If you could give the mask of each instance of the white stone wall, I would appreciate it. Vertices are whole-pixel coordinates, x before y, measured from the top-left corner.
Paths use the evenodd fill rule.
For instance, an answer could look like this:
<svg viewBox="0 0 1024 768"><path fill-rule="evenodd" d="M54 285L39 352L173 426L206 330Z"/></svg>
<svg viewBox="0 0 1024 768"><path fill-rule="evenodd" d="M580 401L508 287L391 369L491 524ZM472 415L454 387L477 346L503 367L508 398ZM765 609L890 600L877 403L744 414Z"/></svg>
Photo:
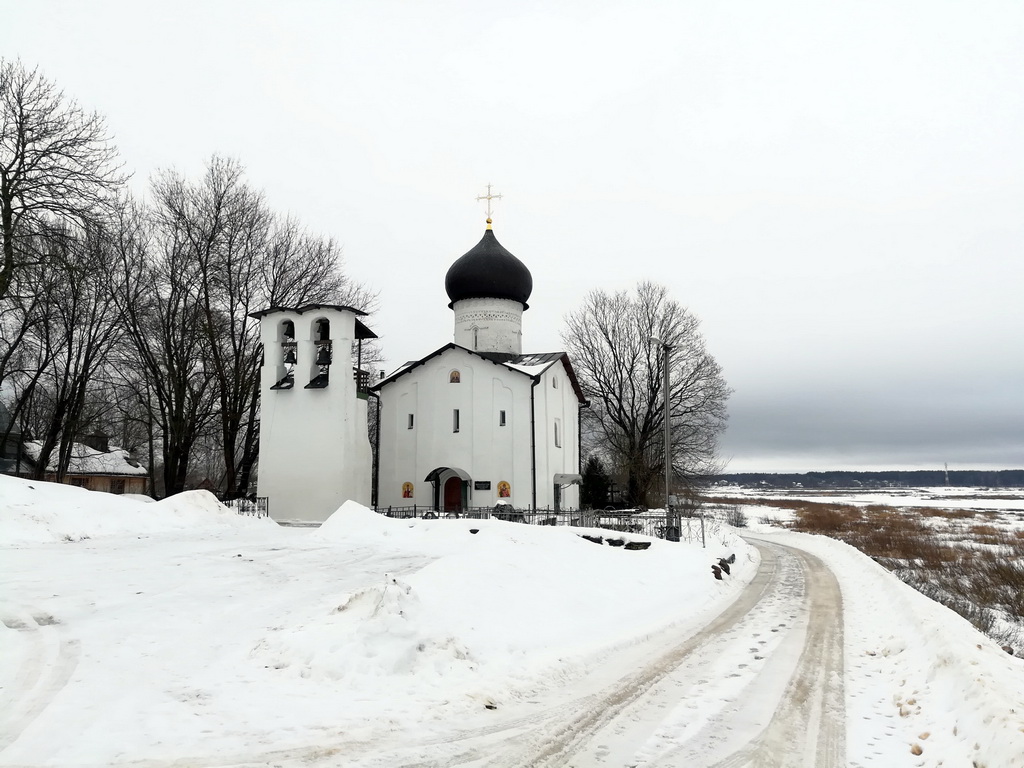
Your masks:
<svg viewBox="0 0 1024 768"><path fill-rule="evenodd" d="M579 474L579 418L578 399L562 363L558 362L543 373L535 394L535 406L538 426L537 443L537 507L549 508L554 506L554 475L559 474ZM579 509L579 485L573 485L561 490L561 509ZM557 420L560 430L560 445L555 444L555 424Z"/></svg>
<svg viewBox="0 0 1024 768"><path fill-rule="evenodd" d="M523 305L515 300L485 298L462 299L454 303L454 343L473 351L518 354L522 353L522 327Z"/></svg>
<svg viewBox="0 0 1024 768"><path fill-rule="evenodd" d="M261 334L264 346L264 363L261 382L261 421L258 495L269 497L270 515L278 521L323 521L348 499L370 504L372 458L367 431L367 401L357 398L351 353L355 327L354 313L332 309L322 309L301 314L285 310L261 318ZM318 318L329 320L333 354L329 385L323 389L303 389L317 373L314 333ZM287 319L294 323L297 357L294 388L286 390L269 389L285 375L280 324Z"/></svg>

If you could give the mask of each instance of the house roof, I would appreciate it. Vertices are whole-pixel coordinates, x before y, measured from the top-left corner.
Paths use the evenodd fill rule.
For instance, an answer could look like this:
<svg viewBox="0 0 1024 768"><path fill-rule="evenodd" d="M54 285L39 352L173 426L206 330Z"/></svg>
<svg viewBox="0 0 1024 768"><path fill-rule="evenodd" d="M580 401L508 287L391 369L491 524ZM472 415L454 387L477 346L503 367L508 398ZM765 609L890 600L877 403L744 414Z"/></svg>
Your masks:
<svg viewBox="0 0 1024 768"><path fill-rule="evenodd" d="M580 403L588 404L566 352L534 353L516 355L510 354L477 352L453 343L449 343L418 360L408 361L378 383L371 387L371 391L378 391L431 360L450 350L454 350L483 359L512 371L537 379L552 366L561 363Z"/></svg>
<svg viewBox="0 0 1024 768"><path fill-rule="evenodd" d="M81 443L74 443L68 470L69 475L96 475L147 476L147 470L134 460L127 451L119 448L112 448L107 451L101 451ZM26 441L24 444L25 454L33 463L38 462L42 445L40 441ZM55 472L57 459L56 455L52 455L46 470Z"/></svg>

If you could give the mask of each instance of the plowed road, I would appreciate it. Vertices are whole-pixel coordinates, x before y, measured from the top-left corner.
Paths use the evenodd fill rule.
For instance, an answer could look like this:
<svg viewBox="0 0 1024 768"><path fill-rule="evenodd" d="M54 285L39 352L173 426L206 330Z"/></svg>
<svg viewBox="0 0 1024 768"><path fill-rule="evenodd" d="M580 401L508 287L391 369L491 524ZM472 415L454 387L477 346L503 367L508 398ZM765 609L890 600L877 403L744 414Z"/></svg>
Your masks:
<svg viewBox="0 0 1024 768"><path fill-rule="evenodd" d="M727 610L694 636L684 637L657 636L608 660L613 669L633 671L609 683L597 674L595 689L568 692L564 701L538 703L539 711L490 734L465 735L460 748L445 756L420 750L421 765L458 765L497 768L556 766L594 767L723 768L827 768L845 765L842 612L840 591L834 574L816 557L801 550L751 538L763 557L756 577Z"/></svg>
<svg viewBox="0 0 1024 768"><path fill-rule="evenodd" d="M835 576L820 559L802 550L750 537L763 557L756 575L732 605L699 632L684 636L668 631L611 654L580 683L569 685L555 697L534 702L534 709L496 723L486 732L470 729L383 754L342 748L327 759L347 758L353 766L461 766L477 768L748 768L839 768L845 765L844 673L841 593Z"/></svg>

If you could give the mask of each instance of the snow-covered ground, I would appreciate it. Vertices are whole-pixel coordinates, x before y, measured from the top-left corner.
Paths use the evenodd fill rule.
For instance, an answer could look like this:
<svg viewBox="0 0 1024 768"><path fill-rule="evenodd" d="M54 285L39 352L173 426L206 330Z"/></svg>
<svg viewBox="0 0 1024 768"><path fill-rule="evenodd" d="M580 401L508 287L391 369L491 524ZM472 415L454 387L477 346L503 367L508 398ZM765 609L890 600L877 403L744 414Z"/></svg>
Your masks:
<svg viewBox="0 0 1024 768"><path fill-rule="evenodd" d="M202 491L153 503L0 476L0 765L82 766L303 765L469 765L444 745L468 735L515 733L532 710L563 701L567 715L590 700L583 693L627 674L666 631L680 638L698 632L729 607L759 573L760 551L726 528L707 548L653 540L648 550L631 550L586 542L575 529L465 520L407 521L386 519L348 503L319 529L282 528L267 520L235 516ZM843 543L760 526L757 537L814 553L835 572L842 594L847 765L854 766L1024 766L1024 661L1006 654L954 613L928 600ZM734 673L750 666L750 650L723 641L720 656L701 678L701 716L715 725L717 700L734 699L746 680L754 707L760 704L754 677ZM679 690L657 729L657 742L637 748L632 765L672 765L672 748L688 738L686 690ZM709 566L727 553L738 555L730 578L716 582ZM778 627L755 619L750 634L770 638ZM800 612L801 594L792 594L792 613Z"/></svg>

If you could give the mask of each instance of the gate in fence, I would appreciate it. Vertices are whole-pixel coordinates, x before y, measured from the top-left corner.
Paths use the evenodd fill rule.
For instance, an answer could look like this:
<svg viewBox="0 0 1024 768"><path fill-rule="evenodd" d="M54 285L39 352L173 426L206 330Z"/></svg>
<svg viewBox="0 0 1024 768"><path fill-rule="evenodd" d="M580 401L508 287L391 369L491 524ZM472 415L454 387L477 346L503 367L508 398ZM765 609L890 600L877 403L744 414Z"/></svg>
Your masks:
<svg viewBox="0 0 1024 768"><path fill-rule="evenodd" d="M254 499L246 498L240 498L223 501L222 503L227 507L234 510L236 514L260 517L269 517L269 502L268 497L255 497Z"/></svg>

